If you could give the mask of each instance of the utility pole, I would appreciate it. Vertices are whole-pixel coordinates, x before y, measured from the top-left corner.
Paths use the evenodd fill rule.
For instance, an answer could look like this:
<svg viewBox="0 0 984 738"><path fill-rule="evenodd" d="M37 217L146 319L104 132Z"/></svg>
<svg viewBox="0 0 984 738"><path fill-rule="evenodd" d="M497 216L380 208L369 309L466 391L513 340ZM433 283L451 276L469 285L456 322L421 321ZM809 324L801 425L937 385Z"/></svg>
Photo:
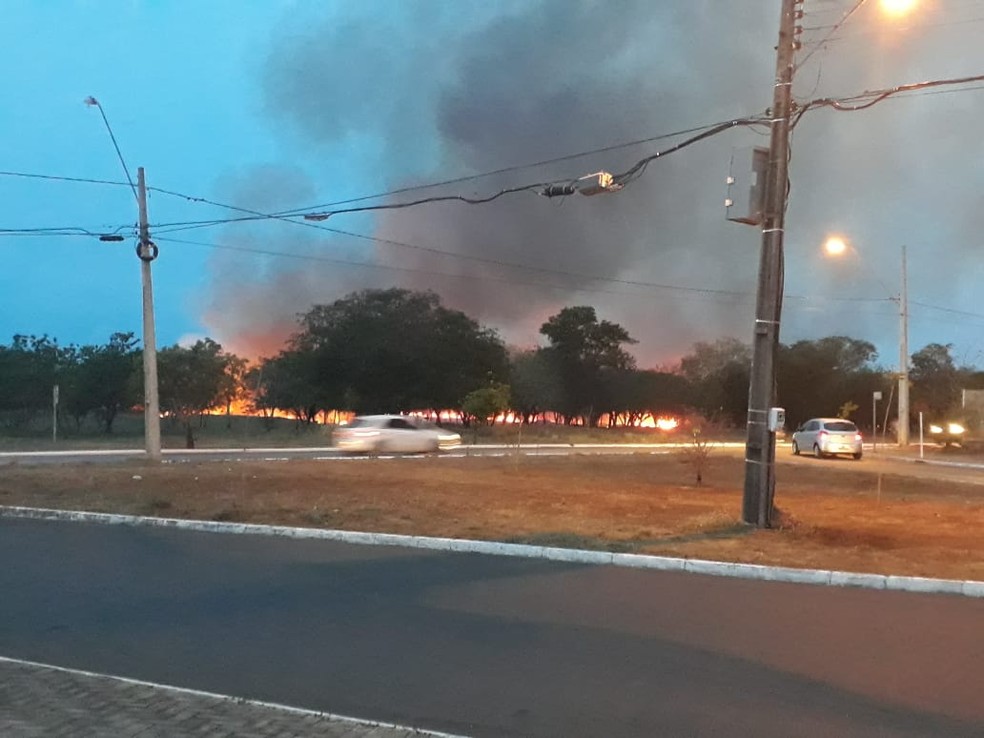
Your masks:
<svg viewBox="0 0 984 738"><path fill-rule="evenodd" d="M902 245L900 308L900 362L898 412L898 444L905 449L909 443L910 418L909 411L909 373L908 326L907 271L907 259L906 246Z"/></svg>
<svg viewBox="0 0 984 738"><path fill-rule="evenodd" d="M753 341L745 462L745 477L742 516L745 523L762 527L771 526L775 480L775 434L769 427L769 411L776 403L776 363L783 291L783 239L787 192L790 124L797 28L794 21L802 15L796 6L803 0L782 0L773 105L771 111L771 135L762 222L762 238Z"/></svg>
<svg viewBox="0 0 984 738"><path fill-rule="evenodd" d="M143 166L137 169L137 183L139 214L139 241L137 247L137 254L141 262L143 323L143 352L145 444L146 453L149 461L161 461L161 444L156 345L151 263L157 256L158 250L156 245L150 240L147 209L145 177Z"/></svg>

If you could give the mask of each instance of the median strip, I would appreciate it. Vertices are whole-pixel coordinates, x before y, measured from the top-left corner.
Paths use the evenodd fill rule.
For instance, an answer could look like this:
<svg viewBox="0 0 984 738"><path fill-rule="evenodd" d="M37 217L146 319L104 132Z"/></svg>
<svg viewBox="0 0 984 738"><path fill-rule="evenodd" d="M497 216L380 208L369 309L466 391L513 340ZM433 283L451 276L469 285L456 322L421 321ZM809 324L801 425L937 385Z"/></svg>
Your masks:
<svg viewBox="0 0 984 738"><path fill-rule="evenodd" d="M984 581L942 579L770 566L640 554L617 553L500 542L354 531L140 516L0 505L0 517L18 519L47 520L179 529L200 532L275 536L288 538L325 540L358 545L381 545L465 553L532 558L563 562L630 567L766 581L924 593L959 595L984 599Z"/></svg>

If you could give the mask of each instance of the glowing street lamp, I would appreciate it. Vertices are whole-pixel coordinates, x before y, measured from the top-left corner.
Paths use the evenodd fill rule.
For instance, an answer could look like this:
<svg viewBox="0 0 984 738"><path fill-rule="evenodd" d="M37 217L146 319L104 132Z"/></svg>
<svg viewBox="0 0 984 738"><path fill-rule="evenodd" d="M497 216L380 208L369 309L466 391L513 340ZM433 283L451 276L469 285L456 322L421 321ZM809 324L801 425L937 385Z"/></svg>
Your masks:
<svg viewBox="0 0 984 738"><path fill-rule="evenodd" d="M832 256L839 256L844 254L848 248L847 242L841 236L831 236L824 242L824 249L826 253Z"/></svg>
<svg viewBox="0 0 984 738"><path fill-rule="evenodd" d="M882 11L886 14L893 17L901 17L909 13L916 6L916 0L880 0L880 6Z"/></svg>
<svg viewBox="0 0 984 738"><path fill-rule="evenodd" d="M900 328L900 363L898 403L898 444L904 448L908 446L909 440L909 404L908 309L907 284L907 261L906 248L903 244L901 254L902 267L901 274L901 291L897 300L899 304ZM843 238L839 236L831 236L825 241L823 249L827 255L838 257L850 251L859 257L858 251Z"/></svg>

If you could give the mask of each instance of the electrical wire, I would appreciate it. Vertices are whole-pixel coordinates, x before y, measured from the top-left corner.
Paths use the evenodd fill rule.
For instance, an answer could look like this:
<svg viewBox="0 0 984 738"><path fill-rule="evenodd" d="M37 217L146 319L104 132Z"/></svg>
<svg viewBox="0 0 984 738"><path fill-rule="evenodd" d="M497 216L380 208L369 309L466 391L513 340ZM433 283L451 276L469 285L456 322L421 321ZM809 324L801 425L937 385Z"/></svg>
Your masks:
<svg viewBox="0 0 984 738"><path fill-rule="evenodd" d="M450 195L421 198L410 201L336 209L313 212L302 209L287 210L268 214L259 214L237 218L159 223L151 225L155 232L160 233L239 222L302 217L308 220L325 220L334 215L362 212L402 209L436 202L455 201L470 204L484 204L496 200L505 195L529 191L542 195L545 188L555 185L558 179L505 188L485 197L469 197L461 195ZM729 129L739 126L753 126L768 122L764 116L733 119L722 123L699 127L625 143L608 146L524 165L520 165L444 182L405 188L392 192L404 192L443 185L449 183L558 162L626 147L696 131L700 133L676 145L644 158L627 171L614 177L615 183L619 188L638 178L650 162ZM340 201L339 204L384 196L385 193Z"/></svg>
<svg viewBox="0 0 984 738"><path fill-rule="evenodd" d="M565 270L541 267L498 259L461 253L384 238L307 222L293 220L285 216L270 216L292 224L391 246L507 268L551 274L579 279L597 280L633 286L674 290L702 292L706 294L741 295L745 293L707 288L690 288L673 285L623 279L602 277ZM194 200L215 206L257 215L261 214L256 211L231 205L208 199L196 197ZM191 198L176 192L160 190L166 194ZM156 231L165 234L172 231Z"/></svg>
<svg viewBox="0 0 984 738"><path fill-rule="evenodd" d="M858 0L830 29L823 39L816 43L813 47L794 68L794 71L798 71L812 56L830 40L832 35L844 25L850 17L863 6L866 0Z"/></svg>
<svg viewBox="0 0 984 738"><path fill-rule="evenodd" d="M975 82L984 82L984 75L974 75L964 77L933 80L896 86L879 90L868 91L855 95L838 98L825 97L812 100L802 105L791 123L791 129L795 127L809 110L821 107L829 107L839 112L856 112L868 109L881 102L894 96L926 89L969 84ZM956 90L942 90L946 92L951 92Z"/></svg>
<svg viewBox="0 0 984 738"><path fill-rule="evenodd" d="M78 177L61 176L41 174L10 171L0 171L0 176L14 177L47 180L94 184L120 186L130 186L127 182Z"/></svg>
<svg viewBox="0 0 984 738"><path fill-rule="evenodd" d="M453 184L458 184L479 179L573 160L593 155L637 146L700 131L711 125L701 125L666 133L560 156L544 159L529 163L514 165L497 169L435 182L403 187L383 192L278 212L277 215L285 215L298 214L331 208L340 205L372 199L376 199Z"/></svg>
<svg viewBox="0 0 984 738"><path fill-rule="evenodd" d="M155 241L199 246L208 248L261 255L282 257L354 267L376 269L460 279L528 286L571 292L597 293L627 297L660 298L658 294L652 293L609 290L515 279L490 275L481 275L454 273L376 263L342 259L312 254L301 254L277 250L228 245L168 237L155 237ZM753 297L751 293L653 284L651 288L656 288L688 293L684 295L676 295L680 299L695 299L733 305L736 297L740 303ZM603 281L619 281L596 277L588 278ZM725 301L720 298L732 298Z"/></svg>

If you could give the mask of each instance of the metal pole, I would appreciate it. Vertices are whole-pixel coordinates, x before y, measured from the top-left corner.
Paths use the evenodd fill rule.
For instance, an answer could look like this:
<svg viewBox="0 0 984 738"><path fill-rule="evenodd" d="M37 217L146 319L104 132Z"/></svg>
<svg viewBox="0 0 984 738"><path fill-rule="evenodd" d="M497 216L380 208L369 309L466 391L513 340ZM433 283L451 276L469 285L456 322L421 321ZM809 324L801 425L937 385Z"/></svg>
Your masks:
<svg viewBox="0 0 984 738"><path fill-rule="evenodd" d="M903 447L909 446L909 368L908 343L908 311L907 288L907 263L906 246L903 244L901 254L901 281L900 304L900 363L898 413L898 444Z"/></svg>
<svg viewBox="0 0 984 738"><path fill-rule="evenodd" d="M52 438L53 443L57 443L57 430L59 395L59 384L53 385L52 398L53 421Z"/></svg>
<svg viewBox="0 0 984 738"><path fill-rule="evenodd" d="M742 516L745 523L768 528L771 524L775 478L775 436L768 426L769 409L776 404L775 365L778 345L782 297L784 220L787 193L791 96L794 68L796 0L782 0L773 105L771 111L771 136L763 212L762 238L753 340L745 461L745 475Z"/></svg>
<svg viewBox="0 0 984 738"><path fill-rule="evenodd" d="M139 214L139 241L137 252L141 262L142 289L143 325L144 420L145 424L145 447L148 460L161 461L161 445L157 366L156 344L151 263L156 256L157 248L150 240L147 210L145 178L143 166L137 169L137 179Z"/></svg>
<svg viewBox="0 0 984 738"><path fill-rule="evenodd" d="M924 459L924 434L923 417L923 413L921 410L919 413L919 437L920 455L920 459Z"/></svg>
<svg viewBox="0 0 984 738"><path fill-rule="evenodd" d="M877 394L873 393L872 409L873 425L872 438L873 442L872 450L874 453L877 449Z"/></svg>

